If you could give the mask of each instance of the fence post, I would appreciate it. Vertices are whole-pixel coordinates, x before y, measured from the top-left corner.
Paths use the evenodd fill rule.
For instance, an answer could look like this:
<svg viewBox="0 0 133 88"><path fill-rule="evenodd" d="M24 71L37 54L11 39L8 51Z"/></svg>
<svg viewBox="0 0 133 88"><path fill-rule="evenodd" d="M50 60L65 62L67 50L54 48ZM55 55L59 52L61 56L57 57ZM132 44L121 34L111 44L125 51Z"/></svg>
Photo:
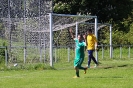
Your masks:
<svg viewBox="0 0 133 88"><path fill-rule="evenodd" d="M42 64L42 48L43 47L39 46L40 57L40 61Z"/></svg>
<svg viewBox="0 0 133 88"><path fill-rule="evenodd" d="M129 59L130 57L130 44L129 46L128 57Z"/></svg>
<svg viewBox="0 0 133 88"><path fill-rule="evenodd" d="M113 57L113 51L114 49L112 45L112 47L112 59Z"/></svg>
<svg viewBox="0 0 133 88"><path fill-rule="evenodd" d="M104 57L104 52L103 43L102 46L102 60Z"/></svg>
<svg viewBox="0 0 133 88"><path fill-rule="evenodd" d="M70 62L70 47L68 47L68 62Z"/></svg>
<svg viewBox="0 0 133 88"><path fill-rule="evenodd" d="M54 51L55 57L54 55L55 59L55 62L57 62L56 53L56 48L55 46Z"/></svg>
<svg viewBox="0 0 133 88"><path fill-rule="evenodd" d="M120 58L122 58L122 45L120 45Z"/></svg>
<svg viewBox="0 0 133 88"><path fill-rule="evenodd" d="M7 51L7 47L5 47L5 66L7 66L8 62L8 56Z"/></svg>

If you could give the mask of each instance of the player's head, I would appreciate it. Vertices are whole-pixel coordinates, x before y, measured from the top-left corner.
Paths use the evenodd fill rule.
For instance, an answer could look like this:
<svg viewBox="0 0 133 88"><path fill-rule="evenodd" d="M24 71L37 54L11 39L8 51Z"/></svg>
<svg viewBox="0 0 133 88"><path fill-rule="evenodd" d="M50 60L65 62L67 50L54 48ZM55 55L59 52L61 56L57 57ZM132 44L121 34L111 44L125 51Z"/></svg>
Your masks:
<svg viewBox="0 0 133 88"><path fill-rule="evenodd" d="M79 42L80 42L84 40L83 35L82 34L78 34L78 37L77 35Z"/></svg>
<svg viewBox="0 0 133 88"><path fill-rule="evenodd" d="M88 29L87 32L89 34L93 33L92 32L92 29Z"/></svg>

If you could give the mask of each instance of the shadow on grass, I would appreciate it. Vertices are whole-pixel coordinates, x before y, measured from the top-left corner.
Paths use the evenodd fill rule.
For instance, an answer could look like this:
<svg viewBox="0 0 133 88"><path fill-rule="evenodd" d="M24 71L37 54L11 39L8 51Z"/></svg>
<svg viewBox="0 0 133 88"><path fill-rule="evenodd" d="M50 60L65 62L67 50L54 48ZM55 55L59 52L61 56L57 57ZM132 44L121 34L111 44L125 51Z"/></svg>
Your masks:
<svg viewBox="0 0 133 88"><path fill-rule="evenodd" d="M99 66L96 68L104 69L108 69L115 68L115 66Z"/></svg>
<svg viewBox="0 0 133 88"><path fill-rule="evenodd" d="M118 65L120 66L116 66L119 67L127 67L129 65Z"/></svg>
<svg viewBox="0 0 133 88"><path fill-rule="evenodd" d="M119 78L117 79L122 78L124 77L116 76L111 76L113 77L109 76L107 77L101 76L99 77L84 77L87 78L116 78L114 79Z"/></svg>
<svg viewBox="0 0 133 88"><path fill-rule="evenodd" d="M114 68L114 66L107 66L109 67L104 67L104 69L107 69Z"/></svg>
<svg viewBox="0 0 133 88"><path fill-rule="evenodd" d="M99 68L108 69L119 67L119 68L128 67L127 63L126 65L122 65L114 66L102 66L104 67L100 66Z"/></svg>

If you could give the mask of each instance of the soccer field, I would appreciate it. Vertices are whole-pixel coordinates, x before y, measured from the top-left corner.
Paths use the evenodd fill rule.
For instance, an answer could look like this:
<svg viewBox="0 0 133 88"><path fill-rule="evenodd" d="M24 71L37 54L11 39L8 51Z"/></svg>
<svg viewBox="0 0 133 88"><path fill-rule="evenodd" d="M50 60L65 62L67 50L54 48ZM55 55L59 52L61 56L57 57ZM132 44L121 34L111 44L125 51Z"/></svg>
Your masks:
<svg viewBox="0 0 133 88"><path fill-rule="evenodd" d="M133 88L132 82L133 82L133 60L129 59L131 60L117 60L105 61L101 61L101 64L96 68L91 68L87 70L87 74L83 74L85 73L81 70L80 71L80 78L78 78L74 79L73 77L75 74L75 72L72 67L72 69L58 70L60 69L54 70L18 70L0 71L0 88Z"/></svg>

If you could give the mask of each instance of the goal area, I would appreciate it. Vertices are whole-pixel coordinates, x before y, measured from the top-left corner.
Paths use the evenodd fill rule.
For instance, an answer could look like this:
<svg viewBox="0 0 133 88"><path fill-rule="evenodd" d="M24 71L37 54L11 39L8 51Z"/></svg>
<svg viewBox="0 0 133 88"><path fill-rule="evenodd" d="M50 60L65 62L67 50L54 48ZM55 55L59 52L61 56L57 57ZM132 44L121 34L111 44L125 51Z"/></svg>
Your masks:
<svg viewBox="0 0 133 88"><path fill-rule="evenodd" d="M80 33L85 34L88 28L89 30L89 28L93 29L94 33L96 33L97 36L97 16L90 16L76 15L62 14L58 14L50 13L50 20L51 18L50 23L50 66L53 66L53 56L55 57L53 53L53 48L54 50L53 46L54 44L54 47L60 47L60 49L64 47L64 48L68 48L67 50L71 49L74 50L75 45L72 39L71 38L69 31L70 28L72 28L75 33L75 34L77 38L77 34ZM82 24L80 23L84 23L87 22L92 22L95 24L88 25ZM68 60L69 62L70 56L70 55L68 55ZM66 56L65 54L64 52L63 56ZM73 51L73 55L74 57L74 53ZM74 58L73 56L71 59ZM66 52L69 53L69 52L70 51ZM61 52L63 52L62 50Z"/></svg>
<svg viewBox="0 0 133 88"><path fill-rule="evenodd" d="M3 5L2 3L7 3L7 8L3 6L1 14L0 22L3 26L3 39L7 40L8 42L7 53L8 51L8 65L12 65L16 63L20 64L37 63L43 63L52 66L57 63L69 62L73 62L74 54L74 50L75 46L74 42L71 37L69 32L69 28L72 28L76 35L79 33L86 33L86 30L90 28L94 30L93 31L97 38L97 16L81 15L60 14L58 14L52 13L52 1L50 0L42 1L44 0L36 0L38 1L32 0L8 0L8 2L0 2L1 6ZM91 23L89 24L84 24L86 23ZM97 52L96 55L97 57Z"/></svg>

